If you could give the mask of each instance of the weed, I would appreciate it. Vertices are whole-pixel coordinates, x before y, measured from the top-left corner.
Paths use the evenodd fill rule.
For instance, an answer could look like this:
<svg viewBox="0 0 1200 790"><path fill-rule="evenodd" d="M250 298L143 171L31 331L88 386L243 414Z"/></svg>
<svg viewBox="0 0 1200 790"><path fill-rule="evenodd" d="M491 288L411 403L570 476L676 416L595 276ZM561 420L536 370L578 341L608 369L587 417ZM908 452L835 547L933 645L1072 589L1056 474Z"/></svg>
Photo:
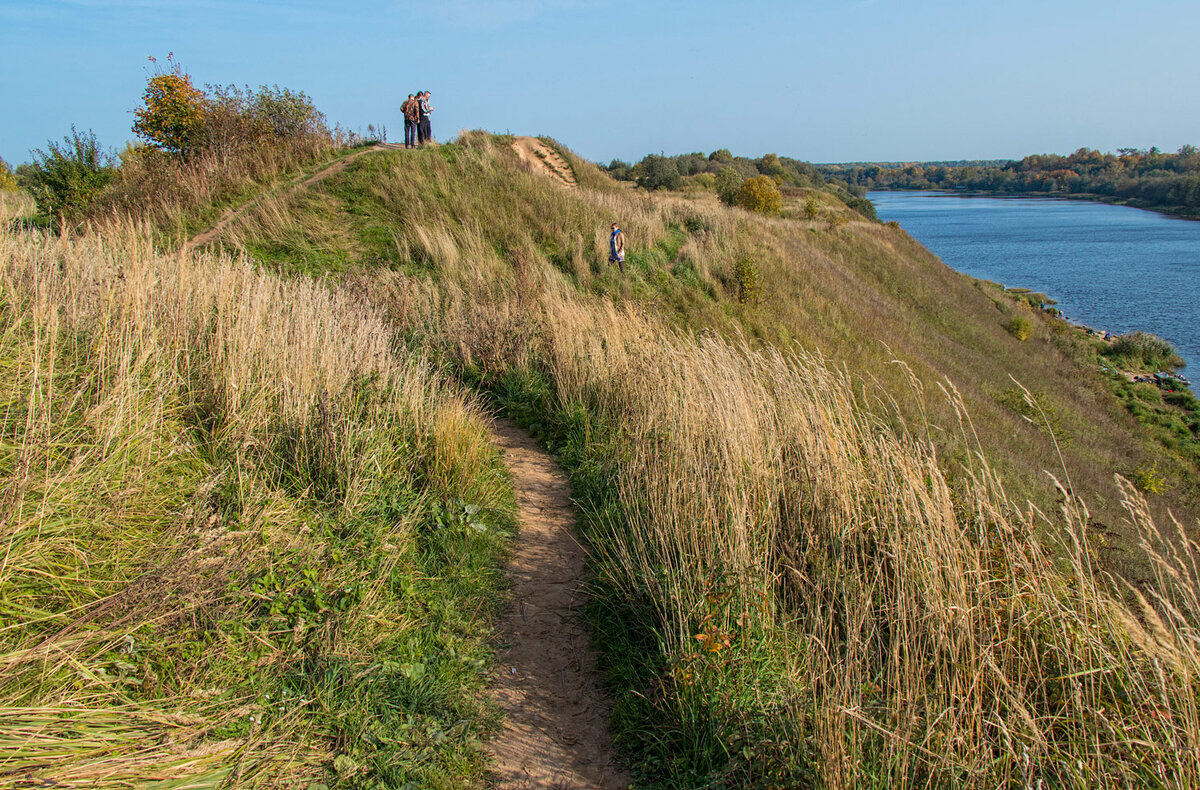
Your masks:
<svg viewBox="0 0 1200 790"><path fill-rule="evenodd" d="M740 304L757 304L760 298L761 288L758 273L753 261L748 255L738 260L734 267L734 279L737 285L737 297Z"/></svg>

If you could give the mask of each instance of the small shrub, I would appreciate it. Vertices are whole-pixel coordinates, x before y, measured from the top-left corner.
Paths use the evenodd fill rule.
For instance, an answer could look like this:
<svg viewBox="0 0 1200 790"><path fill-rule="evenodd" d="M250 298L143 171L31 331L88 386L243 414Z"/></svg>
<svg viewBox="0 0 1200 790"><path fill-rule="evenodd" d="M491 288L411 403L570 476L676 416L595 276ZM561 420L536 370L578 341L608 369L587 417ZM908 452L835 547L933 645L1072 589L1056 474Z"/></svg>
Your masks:
<svg viewBox="0 0 1200 790"><path fill-rule="evenodd" d="M0 191L17 191L18 185L15 174L9 164L0 156Z"/></svg>
<svg viewBox="0 0 1200 790"><path fill-rule="evenodd" d="M803 208L803 214L806 220L814 220L819 216L820 208L820 203L814 194L809 194L805 200Z"/></svg>
<svg viewBox="0 0 1200 790"><path fill-rule="evenodd" d="M900 226L899 222L895 220L885 222L885 226L888 228L894 230L899 230Z"/></svg>
<svg viewBox="0 0 1200 790"><path fill-rule="evenodd" d="M1005 329L1015 338L1020 341L1025 341L1032 337L1034 326L1032 321L1028 317L1018 315L1011 318L1005 325Z"/></svg>
<svg viewBox="0 0 1200 790"><path fill-rule="evenodd" d="M1152 334L1141 332L1133 332L1119 337L1100 352L1118 365L1125 365L1132 369L1149 369L1153 370L1174 369L1183 366L1184 362L1169 342Z"/></svg>
<svg viewBox="0 0 1200 790"><path fill-rule="evenodd" d="M1057 301L1042 293L1023 288L1012 288L1004 290L1011 298L1019 304L1022 304L1034 309L1045 309L1046 306L1057 304Z"/></svg>
<svg viewBox="0 0 1200 790"><path fill-rule="evenodd" d="M239 148L282 141L300 141L329 136L323 113L319 112L306 94L277 86L260 86L257 91L231 85L220 87L209 86L212 95L207 101L203 130L197 136L196 146L222 153L229 153ZM386 136L386 128L375 135ZM369 127L369 134L375 131Z"/></svg>
<svg viewBox="0 0 1200 790"><path fill-rule="evenodd" d="M64 223L79 218L107 185L112 181L116 174L112 155L101 148L94 132L79 133L73 126L71 134L63 138L62 145L49 141L46 151L35 150L33 167L29 172L30 188L40 213L47 215L55 229L61 229Z"/></svg>
<svg viewBox="0 0 1200 790"><path fill-rule="evenodd" d="M875 207L872 201L864 197L850 196L844 200L847 206L870 221L877 222L878 218Z"/></svg>
<svg viewBox="0 0 1200 790"><path fill-rule="evenodd" d="M720 169L715 177L714 186L719 199L727 205L733 206L737 204L737 196L742 185L746 179L735 167L725 166Z"/></svg>
<svg viewBox="0 0 1200 790"><path fill-rule="evenodd" d="M744 256L736 262L734 269L734 276L738 292L738 300L740 304L758 304L761 292L761 285L757 270L752 258L748 256Z"/></svg>
<svg viewBox="0 0 1200 790"><path fill-rule="evenodd" d="M837 212L830 215L828 221L828 230L834 231L844 225L848 224L849 219L843 212Z"/></svg>
<svg viewBox="0 0 1200 790"><path fill-rule="evenodd" d="M706 191L715 191L715 175L705 172L690 177L687 179L692 185Z"/></svg>
<svg viewBox="0 0 1200 790"><path fill-rule="evenodd" d="M742 207L755 212L771 215L777 215L782 208L782 196L776 184L769 176L759 176L746 180L740 187L737 194L737 204Z"/></svg>
<svg viewBox="0 0 1200 790"><path fill-rule="evenodd" d="M257 92L246 90L249 112L275 139L300 139L312 135L322 134L327 131L324 114L318 111L310 98L302 91L297 92L275 85L269 86L261 85ZM382 138L386 140L386 126L378 130Z"/></svg>
<svg viewBox="0 0 1200 790"><path fill-rule="evenodd" d="M1163 495L1170 487L1165 475L1159 471L1157 460L1149 466L1141 465L1131 474L1131 482L1141 491L1156 495Z"/></svg>

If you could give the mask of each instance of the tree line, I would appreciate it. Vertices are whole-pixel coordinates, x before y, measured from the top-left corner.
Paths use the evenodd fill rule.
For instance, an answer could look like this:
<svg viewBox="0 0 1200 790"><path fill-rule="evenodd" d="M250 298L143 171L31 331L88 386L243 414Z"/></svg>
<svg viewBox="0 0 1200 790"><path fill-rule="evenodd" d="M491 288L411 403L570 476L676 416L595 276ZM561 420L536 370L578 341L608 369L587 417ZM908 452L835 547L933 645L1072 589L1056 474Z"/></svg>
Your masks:
<svg viewBox="0 0 1200 790"><path fill-rule="evenodd" d="M691 185L715 191L720 199L728 205L742 205L755 211L766 202L769 206L774 204L769 192L771 188L809 188L831 193L856 212L872 220L877 220L874 206L865 196L866 188L846 183L843 179L824 175L814 164L771 153L755 158L735 156L727 149L719 149L706 155L699 152L676 155L650 154L635 164L616 159L601 167L617 180L630 181L647 190L667 189L672 190Z"/></svg>
<svg viewBox="0 0 1200 790"><path fill-rule="evenodd" d="M1069 155L1043 154L989 164L894 163L866 163L822 165L817 168L825 177L843 180L849 185L865 189L926 189L971 190L1004 194L1038 194L1090 198L1154 209L1169 213L1200 217L1200 149L1185 144L1175 153L1165 153L1154 147L1149 149L1119 148L1115 154L1082 147Z"/></svg>

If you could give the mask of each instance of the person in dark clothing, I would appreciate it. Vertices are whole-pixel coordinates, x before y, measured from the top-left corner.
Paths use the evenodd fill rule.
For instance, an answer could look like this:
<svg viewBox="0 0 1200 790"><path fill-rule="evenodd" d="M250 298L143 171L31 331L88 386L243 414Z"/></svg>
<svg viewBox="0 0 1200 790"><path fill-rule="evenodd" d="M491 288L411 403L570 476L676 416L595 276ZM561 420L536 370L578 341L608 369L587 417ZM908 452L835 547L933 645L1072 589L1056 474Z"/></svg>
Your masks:
<svg viewBox="0 0 1200 790"><path fill-rule="evenodd" d="M419 113L419 135L422 145L432 141L433 139L431 128L430 115L434 109L430 104L430 99L431 95L429 91L424 91L420 96L418 103Z"/></svg>
<svg viewBox="0 0 1200 790"><path fill-rule="evenodd" d="M401 110L404 116L404 143L406 148L411 148L416 147L418 141L419 113L418 103L414 95L410 93L407 99L401 106Z"/></svg>

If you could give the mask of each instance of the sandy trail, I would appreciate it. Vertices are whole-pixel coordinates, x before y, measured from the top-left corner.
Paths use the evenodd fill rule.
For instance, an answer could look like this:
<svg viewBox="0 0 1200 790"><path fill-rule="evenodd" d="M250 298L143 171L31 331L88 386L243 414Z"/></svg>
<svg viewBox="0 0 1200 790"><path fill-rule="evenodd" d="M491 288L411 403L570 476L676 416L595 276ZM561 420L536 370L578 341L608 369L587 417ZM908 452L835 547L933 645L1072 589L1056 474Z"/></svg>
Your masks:
<svg viewBox="0 0 1200 790"><path fill-rule="evenodd" d="M577 186L574 174L570 166L560 154L550 146L535 137L520 136L514 139L512 145L521 161L534 171L550 177L564 185L572 188Z"/></svg>
<svg viewBox="0 0 1200 790"><path fill-rule="evenodd" d="M567 478L553 459L524 431L510 420L497 420L493 426L493 442L503 450L515 484L521 526L509 572L513 580L512 608L499 624L500 637L507 645L501 652L494 696L506 715L504 730L492 741L498 790L600 788L604 790L629 787L629 777L616 763L608 727L610 704L597 683L595 660L581 613L584 597L581 591L586 553L574 537L574 515Z"/></svg>

